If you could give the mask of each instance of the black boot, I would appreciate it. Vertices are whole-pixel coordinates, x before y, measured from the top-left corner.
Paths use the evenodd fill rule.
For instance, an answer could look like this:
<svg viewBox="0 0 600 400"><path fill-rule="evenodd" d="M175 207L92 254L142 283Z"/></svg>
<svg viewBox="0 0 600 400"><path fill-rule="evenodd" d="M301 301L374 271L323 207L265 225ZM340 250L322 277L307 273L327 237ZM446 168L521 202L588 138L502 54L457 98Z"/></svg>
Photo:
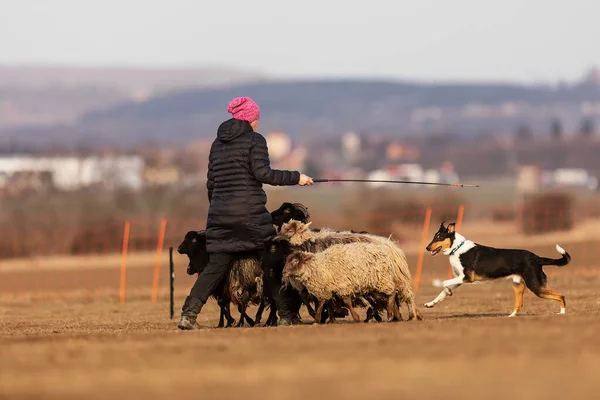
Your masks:
<svg viewBox="0 0 600 400"><path fill-rule="evenodd" d="M178 324L178 328L182 330L190 330L195 329L199 326L196 323L196 318L203 306L203 304L200 299L191 296L187 296L183 305L182 310L181 318Z"/></svg>

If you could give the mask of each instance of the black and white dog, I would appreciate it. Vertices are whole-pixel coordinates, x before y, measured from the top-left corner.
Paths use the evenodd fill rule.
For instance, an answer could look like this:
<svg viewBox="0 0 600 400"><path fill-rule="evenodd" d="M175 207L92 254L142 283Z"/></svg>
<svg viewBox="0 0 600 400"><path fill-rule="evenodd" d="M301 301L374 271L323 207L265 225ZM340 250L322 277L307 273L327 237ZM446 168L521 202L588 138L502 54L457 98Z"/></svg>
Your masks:
<svg viewBox="0 0 600 400"><path fill-rule="evenodd" d="M545 264L561 267L566 265L571 261L571 256L557 244L555 249L563 256L559 259L540 257L530 251L517 249L501 249L480 245L467 239L455 231L455 224L451 223L446 227L443 222L426 249L434 256L441 252L449 256L454 278L443 281L444 290L432 301L425 304L426 308L431 308L443 300L464 283L472 283L503 278L512 279L515 298L514 308L509 317L515 317L523 305L523 295L525 286L538 297L557 301L560 305L560 314L565 314L566 310L565 296L551 290L547 285L547 277L542 268Z"/></svg>

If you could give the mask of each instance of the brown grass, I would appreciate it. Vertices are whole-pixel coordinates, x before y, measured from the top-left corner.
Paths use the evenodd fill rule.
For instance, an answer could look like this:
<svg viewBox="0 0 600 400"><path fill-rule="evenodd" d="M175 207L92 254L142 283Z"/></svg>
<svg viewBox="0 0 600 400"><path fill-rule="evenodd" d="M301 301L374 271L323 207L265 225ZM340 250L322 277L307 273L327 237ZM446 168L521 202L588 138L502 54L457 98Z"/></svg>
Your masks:
<svg viewBox="0 0 600 400"><path fill-rule="evenodd" d="M573 264L563 268L546 267L552 289L567 296L567 316L557 316L558 305L525 292L523 313L513 320L506 317L513 306L513 292L508 281L462 287L434 309L419 307L427 320L420 322L352 324L349 317L335 325L313 326L303 309L304 325L299 327L215 329L219 311L211 299L198 319L204 330L180 333L168 316L167 269L163 263L159 303L151 303L152 263L127 270L127 304L118 304L119 266L81 269L40 269L33 271L0 270L0 398L92 399L119 398L231 398L260 399L351 398L408 398L507 399L597 398L596 383L600 358L600 304L599 299L600 270L580 261L581 247L565 246L573 256ZM448 258L427 256L420 291L416 293L418 305L432 299L440 291L429 283L435 278L446 278ZM185 275L186 258L176 256L176 317L194 278ZM542 255L554 255L553 246L531 247ZM411 254L408 261L414 269L416 256Z"/></svg>
<svg viewBox="0 0 600 400"><path fill-rule="evenodd" d="M566 273L551 280L552 287L567 295L568 315L556 316L557 306L526 293L523 314L515 319L505 318L512 306L512 291L508 282L466 286L432 310L422 308L426 321L376 324L354 324L343 321L336 325L212 330L218 316L214 302L209 303L198 320L208 329L192 332L179 332L168 316L165 298L156 305L142 299L122 305L109 301L83 303L53 302L43 303L3 302L0 311L0 387L3 398L102 399L110 397L144 399L172 397L191 398L301 399L309 398L486 398L494 399L517 398L540 399L566 398L597 399L595 382L599 374L596 367L600 361L598 279L581 279ZM416 296L421 304L439 291L426 284ZM181 304L182 296L178 296L177 309Z"/></svg>

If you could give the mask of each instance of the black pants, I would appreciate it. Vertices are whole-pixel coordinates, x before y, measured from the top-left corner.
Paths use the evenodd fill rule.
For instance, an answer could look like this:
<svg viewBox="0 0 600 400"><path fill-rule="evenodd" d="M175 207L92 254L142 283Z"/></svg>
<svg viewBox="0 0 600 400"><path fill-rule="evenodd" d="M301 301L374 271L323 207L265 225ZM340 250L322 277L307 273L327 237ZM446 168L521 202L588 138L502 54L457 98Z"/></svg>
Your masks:
<svg viewBox="0 0 600 400"><path fill-rule="evenodd" d="M209 255L209 262L205 268L198 276L190 292L190 297L198 298L204 305L208 299L225 276L233 259L234 254L220 253L214 253Z"/></svg>

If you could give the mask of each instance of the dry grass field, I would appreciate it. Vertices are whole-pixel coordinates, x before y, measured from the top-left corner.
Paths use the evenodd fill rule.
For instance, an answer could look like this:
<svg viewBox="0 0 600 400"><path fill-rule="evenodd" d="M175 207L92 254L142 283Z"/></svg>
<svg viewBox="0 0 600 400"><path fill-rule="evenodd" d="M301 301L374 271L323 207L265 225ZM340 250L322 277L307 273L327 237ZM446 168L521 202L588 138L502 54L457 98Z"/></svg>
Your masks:
<svg viewBox="0 0 600 400"><path fill-rule="evenodd" d="M159 302L150 302L155 254L151 252L134 252L127 257L126 304L119 304L120 254L29 258L0 261L0 399L86 399L223 398L266 399L346 398L493 399L598 399L594 383L600 378L600 267L593 255L600 240L598 220L588 220L567 233L554 233L524 237L513 223L472 222L466 225L463 234L482 243L502 247L525 247L543 256L558 257L553 244L560 243L574 258L565 268L545 267L552 288L567 297L567 315L557 315L558 305L526 292L524 309L518 318L507 318L514 301L510 282L502 281L462 287L434 309L420 308L426 320L417 322L353 324L348 317L333 325L315 326L303 309L304 326L216 329L218 309L211 299L198 319L203 329L191 332L179 332L175 326L183 299L195 279L185 274L187 258L175 253L176 279L175 319L169 320L167 252L163 253ZM431 280L447 278L448 258L426 256L417 302L421 305L439 293ZM414 233L415 240L402 244L414 274L421 236L419 227L397 226L397 231ZM431 226L428 239L437 226Z"/></svg>
<svg viewBox="0 0 600 400"><path fill-rule="evenodd" d="M433 309L420 308L426 320L419 322L353 324L348 317L333 325L315 326L303 310L304 325L291 327L215 329L219 311L211 299L198 320L205 329L189 332L177 331L176 324L182 300L194 279L185 275L186 258L176 255L176 319L169 320L166 269L163 264L160 299L156 305L150 301L153 255L147 254L147 262L134 262L127 275L127 303L118 304L119 258L107 258L104 268L91 261L90 267L40 268L19 271L7 264L0 272L0 399L208 398L281 399L330 398L509 399L598 399L596 383L600 377L600 272L576 258L588 246L567 246L575 261L565 268L546 267L552 289L567 295L567 315L557 316L558 305L527 292L521 316L507 319L513 303L512 287L507 281L461 287L454 295ZM447 258L427 256L424 275L416 298L421 305L440 291L431 284L433 278L446 278ZM533 246L541 255L556 256L552 244ZM409 255L410 266L415 266L416 254Z"/></svg>

